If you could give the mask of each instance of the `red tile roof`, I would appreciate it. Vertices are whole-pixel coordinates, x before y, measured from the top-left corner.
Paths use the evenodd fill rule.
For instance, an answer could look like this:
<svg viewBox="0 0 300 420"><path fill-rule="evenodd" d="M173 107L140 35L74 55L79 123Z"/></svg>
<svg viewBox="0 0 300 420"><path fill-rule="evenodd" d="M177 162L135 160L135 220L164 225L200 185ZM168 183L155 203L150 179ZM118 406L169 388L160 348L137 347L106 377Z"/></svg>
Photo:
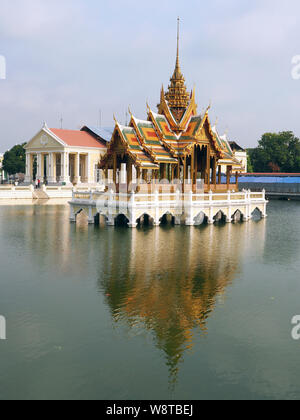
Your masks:
<svg viewBox="0 0 300 420"><path fill-rule="evenodd" d="M84 131L72 130L67 130L51 128L50 131L65 143L69 146L78 147L98 148L105 149L104 145L90 134Z"/></svg>

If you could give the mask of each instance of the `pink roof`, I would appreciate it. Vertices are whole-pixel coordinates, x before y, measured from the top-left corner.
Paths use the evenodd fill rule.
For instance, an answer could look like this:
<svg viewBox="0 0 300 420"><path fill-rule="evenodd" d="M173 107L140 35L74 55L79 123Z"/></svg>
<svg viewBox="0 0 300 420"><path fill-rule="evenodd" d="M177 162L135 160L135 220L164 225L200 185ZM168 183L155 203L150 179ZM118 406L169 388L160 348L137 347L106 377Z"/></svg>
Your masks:
<svg viewBox="0 0 300 420"><path fill-rule="evenodd" d="M100 148L102 149L106 147L99 141L91 135L85 131L71 130L67 130L51 128L50 131L56 136L69 146L77 147Z"/></svg>

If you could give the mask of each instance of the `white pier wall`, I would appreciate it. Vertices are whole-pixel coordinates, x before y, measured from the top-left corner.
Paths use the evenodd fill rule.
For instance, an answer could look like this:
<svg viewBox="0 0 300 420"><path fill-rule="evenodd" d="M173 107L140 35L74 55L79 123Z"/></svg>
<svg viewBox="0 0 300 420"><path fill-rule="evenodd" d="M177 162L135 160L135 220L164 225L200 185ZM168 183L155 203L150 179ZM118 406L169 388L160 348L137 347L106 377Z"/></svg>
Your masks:
<svg viewBox="0 0 300 420"><path fill-rule="evenodd" d="M157 192L153 194L137 194L133 193L129 194L115 193L112 190L106 193L86 192L74 192L72 200L70 203L70 220L76 223L76 215L83 211L88 218L89 223L94 223L94 219L97 214L105 216L108 225L114 225L116 217L123 215L127 218L129 227L136 227L139 219L145 215L147 215L152 219L155 226L159 225L163 216L168 214L173 216L175 220L175 224L179 224L183 221L186 225L191 226L201 223L205 219L211 224L215 223L217 217L220 212L227 222L232 222L236 214L244 221L249 221L252 217L253 212L258 209L263 217L267 217L266 209L267 205L267 201L265 197L265 192L257 193L252 193L248 191L239 192L235 193L231 192L220 194L210 192L209 194L195 194L191 192L184 194L179 192L168 194L161 194Z"/></svg>
<svg viewBox="0 0 300 420"><path fill-rule="evenodd" d="M31 199L33 198L33 194L34 188L32 185L28 186L15 186L9 185L7 186L0 186L0 199L7 199L5 200L14 199L12 200L19 199Z"/></svg>

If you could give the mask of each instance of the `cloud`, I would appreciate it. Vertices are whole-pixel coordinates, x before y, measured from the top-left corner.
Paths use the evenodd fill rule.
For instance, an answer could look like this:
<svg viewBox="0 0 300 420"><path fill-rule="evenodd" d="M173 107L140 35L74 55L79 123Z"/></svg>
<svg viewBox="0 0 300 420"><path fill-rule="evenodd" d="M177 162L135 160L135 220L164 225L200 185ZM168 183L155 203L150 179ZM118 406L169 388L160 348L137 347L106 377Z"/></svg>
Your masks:
<svg viewBox="0 0 300 420"><path fill-rule="evenodd" d="M129 103L137 117L146 117L146 99L154 107L158 103L161 84L167 85L174 67L176 45L176 18L181 15L181 62L189 90L196 84L197 98L200 110L213 100L212 118L219 117L221 130L230 127L230 134L243 145L254 145L265 130L269 131L291 127L300 136L300 124L294 108L297 96L300 92L300 82L291 80L291 57L300 53L297 30L300 13L300 3L295 0L289 0L288 4L275 0L227 0L213 0L208 3L191 0L189 6L178 0L166 0L147 2L132 0L125 1L73 0L2 0L0 18L0 54L7 58L7 80L0 80L0 128L1 148L6 148L22 139L30 138L38 129L43 120L55 126L63 113L66 128L76 128L82 123L97 124L100 107L102 111L104 125L112 125L114 112L123 123Z"/></svg>
<svg viewBox="0 0 300 420"><path fill-rule="evenodd" d="M299 3L292 0L289 1L289 8L284 2L264 0L265 1L254 1L256 6L239 16L234 16L223 21L208 23L207 29L210 36L220 40L222 47L226 52L230 51L231 54L242 54L261 55L266 56L276 54L284 48L291 38L297 34L299 19ZM221 40L217 34L222 34Z"/></svg>
<svg viewBox="0 0 300 420"><path fill-rule="evenodd" d="M6 39L23 40L35 38L41 34L48 34L54 36L56 27L63 24L67 30L66 24L72 21L73 17L78 15L80 11L78 8L81 2L77 0L53 0L49 1L43 0L1 0L0 29L0 35Z"/></svg>

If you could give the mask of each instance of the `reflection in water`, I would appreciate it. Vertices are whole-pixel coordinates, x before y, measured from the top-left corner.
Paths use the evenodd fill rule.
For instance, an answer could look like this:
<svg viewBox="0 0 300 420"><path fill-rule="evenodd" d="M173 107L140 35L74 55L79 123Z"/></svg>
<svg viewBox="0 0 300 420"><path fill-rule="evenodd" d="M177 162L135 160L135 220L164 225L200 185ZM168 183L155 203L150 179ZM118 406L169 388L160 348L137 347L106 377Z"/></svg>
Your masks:
<svg viewBox="0 0 300 420"><path fill-rule="evenodd" d="M220 299L225 299L225 290L239 273L239 266L248 246L250 237L255 234L255 247L264 247L265 237L265 220L257 224L253 222L234 225L230 224L223 226L209 226L202 228L190 228L186 227L145 229L146 230L112 229L108 231L109 238L100 247L104 263L99 270L99 286L105 297L115 323L128 326L131 333L138 334L142 331L151 332L157 347L164 353L169 370L171 386L175 385L180 364L184 359L184 353L193 347L194 336L197 331L201 334L208 334L208 319Z"/></svg>
<svg viewBox="0 0 300 420"><path fill-rule="evenodd" d="M298 395L297 346L286 339L286 319L290 320L291 299L293 303L293 314L298 313L298 287L299 259L295 255L290 268L282 267L281 276L287 271L289 278L283 282L270 278L280 268L278 264L266 265L266 242L278 258L279 264L283 264L284 250L278 249L277 224L289 214L293 222L288 226L293 243L279 245L298 248L299 230L294 222L299 216L299 210L288 204L270 205L268 220L233 225L198 227L166 227L133 230L88 226L85 219L75 225L69 223L69 208L62 206L34 206L0 207L0 259L1 265L0 288L0 309L9 321L10 339L1 347L0 370L0 394L5 397L32 398L96 398L138 399L176 396L180 399L191 396L196 400L201 395L220 398L218 390L223 389L227 395L231 396L233 380L240 396L257 394L261 398L261 383L266 379L277 387L272 395L286 395L281 391L290 377ZM165 380L163 364L169 369L170 390L165 390ZM254 272L258 279L252 278L251 264L258 264ZM174 390L180 368L180 385ZM247 327L240 329L240 317ZM198 390L199 385L207 390L204 394ZM278 369L274 379L274 364ZM270 300L270 296L276 296L276 300ZM110 328L112 319L115 329ZM268 227L265 241L266 222ZM227 295L229 299L223 307Z"/></svg>
<svg viewBox="0 0 300 420"><path fill-rule="evenodd" d="M22 241L24 244L24 252L30 249L37 258L37 264L41 265L46 264L56 266L65 267L69 259L71 243L70 238L70 224L66 218L66 213L63 206L30 206L17 208L14 217L19 217L25 221L24 226Z"/></svg>
<svg viewBox="0 0 300 420"><path fill-rule="evenodd" d="M180 364L184 359L185 351L192 349L196 334L208 334L208 319L219 301L225 298L225 290L238 275L244 255L249 255L248 247L255 246L255 251L262 255L265 251L265 220L234 225L230 224L223 226L208 226L199 228L179 227L165 227L133 230L126 229L88 227L84 220L72 226L68 221L68 208L57 206L17 207L12 214L7 210L0 222L1 233L9 237L18 235L15 242L20 244L20 249L16 249L16 253L30 252L36 266L55 275L54 269L69 275L73 270L85 277L88 265L97 266L99 287L110 309L115 324L126 325L132 335L147 331L151 333L157 347L163 352L170 374L170 382L175 384ZM24 221L21 229L13 231L11 227L17 219Z"/></svg>

